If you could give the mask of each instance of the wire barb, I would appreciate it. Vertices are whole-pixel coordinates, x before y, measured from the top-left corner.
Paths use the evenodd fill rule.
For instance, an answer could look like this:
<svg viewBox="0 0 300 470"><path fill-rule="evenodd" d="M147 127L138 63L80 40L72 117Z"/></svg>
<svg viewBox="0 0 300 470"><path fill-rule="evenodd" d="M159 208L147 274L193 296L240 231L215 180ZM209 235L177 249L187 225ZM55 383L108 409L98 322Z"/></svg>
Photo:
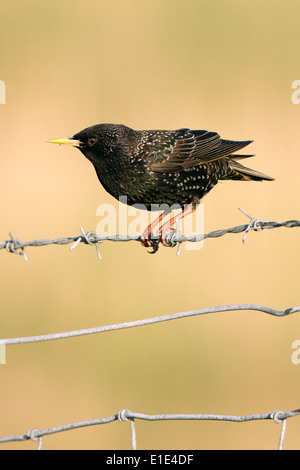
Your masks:
<svg viewBox="0 0 300 470"><path fill-rule="evenodd" d="M78 237L74 244L71 246L70 251L73 251L77 246L80 242L83 242L90 245L95 245L98 258L101 260L102 259L99 248L98 243L102 243L102 241L94 241L97 236L94 232L91 231L86 233L81 225L80 230L82 235Z"/></svg>
<svg viewBox="0 0 300 470"><path fill-rule="evenodd" d="M28 260L24 247L20 246L21 242L17 239L15 239L11 232L9 232L10 240L8 240L6 241L4 246L0 248L5 248L8 252L15 253L15 254L23 256L26 262Z"/></svg>
<svg viewBox="0 0 300 470"><path fill-rule="evenodd" d="M245 211L243 209L239 208L240 211L250 219L250 222L245 231L245 233L242 240L243 244L245 242L247 235L250 230L254 230L257 231L262 230L262 223L266 222L259 219L254 218Z"/></svg>

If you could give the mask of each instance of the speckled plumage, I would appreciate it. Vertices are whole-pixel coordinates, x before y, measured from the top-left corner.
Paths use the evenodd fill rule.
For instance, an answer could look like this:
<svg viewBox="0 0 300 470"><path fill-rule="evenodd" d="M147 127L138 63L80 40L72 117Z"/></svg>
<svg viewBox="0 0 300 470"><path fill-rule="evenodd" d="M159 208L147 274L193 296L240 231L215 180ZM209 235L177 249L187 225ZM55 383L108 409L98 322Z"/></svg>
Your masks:
<svg viewBox="0 0 300 470"><path fill-rule="evenodd" d="M231 155L253 141L234 141L224 140L215 132L199 130L180 129L172 131L164 130L142 130L136 131L123 125L107 124L100 124L85 129L74 135L71 140L91 162L94 166L98 177L105 190L117 199L121 196L126 196L128 205L139 204L144 205L148 209L154 209L153 205L178 205L182 207L187 204L196 203L216 185L219 180L229 179L236 180L272 180L273 178L245 167L236 160L247 156Z"/></svg>

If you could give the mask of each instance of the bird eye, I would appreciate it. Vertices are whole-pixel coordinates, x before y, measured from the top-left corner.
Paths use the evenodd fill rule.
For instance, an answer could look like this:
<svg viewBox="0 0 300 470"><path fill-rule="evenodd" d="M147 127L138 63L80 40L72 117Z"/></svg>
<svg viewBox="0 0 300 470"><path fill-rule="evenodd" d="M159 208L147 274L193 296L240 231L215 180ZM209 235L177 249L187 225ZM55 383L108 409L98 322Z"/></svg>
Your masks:
<svg viewBox="0 0 300 470"><path fill-rule="evenodd" d="M90 147L94 145L97 141L96 137L90 137L88 140L88 144Z"/></svg>

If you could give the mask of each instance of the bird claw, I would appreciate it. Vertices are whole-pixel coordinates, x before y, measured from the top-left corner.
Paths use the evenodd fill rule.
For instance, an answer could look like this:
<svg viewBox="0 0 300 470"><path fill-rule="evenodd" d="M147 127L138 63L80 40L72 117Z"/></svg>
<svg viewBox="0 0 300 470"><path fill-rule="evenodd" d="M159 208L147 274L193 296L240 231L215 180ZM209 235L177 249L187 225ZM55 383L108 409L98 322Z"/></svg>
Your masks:
<svg viewBox="0 0 300 470"><path fill-rule="evenodd" d="M141 237L141 243L144 247L153 249L151 250L153 251L147 250L149 254L154 254L158 251L160 242L163 246L168 247L172 247L176 246L176 243L172 242L171 238L170 240L170 235L173 235L175 231L173 228L168 228L168 230L166 231L159 232L159 238L157 239L151 238L152 233L145 236Z"/></svg>
<svg viewBox="0 0 300 470"><path fill-rule="evenodd" d="M150 245L152 249L152 251L147 250L148 253L150 254L154 254L158 251L159 247L159 241L157 240L151 240Z"/></svg>
<svg viewBox="0 0 300 470"><path fill-rule="evenodd" d="M178 218L174 218L171 222L167 222L161 226L158 232L158 239L153 237L152 227L149 225L141 237L141 245L147 248L152 248L152 252L148 250L148 253L153 254L157 252L159 248L159 243L166 247L175 247L178 243L173 241L174 235L178 234L179 230L179 223ZM171 227L176 222L176 228Z"/></svg>
<svg viewBox="0 0 300 470"><path fill-rule="evenodd" d="M152 251L147 250L149 254L154 254L158 251L159 245L159 240L150 238L152 237L152 233L148 233L145 237L144 234L141 238L141 245L147 248L151 247Z"/></svg>

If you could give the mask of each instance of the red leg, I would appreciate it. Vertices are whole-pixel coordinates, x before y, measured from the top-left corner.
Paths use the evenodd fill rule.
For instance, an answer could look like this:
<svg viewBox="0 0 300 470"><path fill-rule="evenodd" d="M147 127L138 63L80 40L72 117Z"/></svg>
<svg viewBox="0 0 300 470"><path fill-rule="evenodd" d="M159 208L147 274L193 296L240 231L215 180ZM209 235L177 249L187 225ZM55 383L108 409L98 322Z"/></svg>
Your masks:
<svg viewBox="0 0 300 470"><path fill-rule="evenodd" d="M158 248L158 241L151 241L151 235L153 234L153 230L156 226L160 224L163 218L170 213L170 209L168 209L164 211L150 224L148 226L144 232L141 237L141 242L144 247L153 247L153 252L156 252Z"/></svg>
<svg viewBox="0 0 300 470"><path fill-rule="evenodd" d="M165 234L169 233L174 232L173 224L174 225L176 221L176 220L180 220L184 218L186 216L192 213L196 210L197 206L193 204L191 204L188 206L181 212L179 214L163 224L160 229L159 232L159 239L160 241L164 246L171 247L172 245L168 243L165 239Z"/></svg>

